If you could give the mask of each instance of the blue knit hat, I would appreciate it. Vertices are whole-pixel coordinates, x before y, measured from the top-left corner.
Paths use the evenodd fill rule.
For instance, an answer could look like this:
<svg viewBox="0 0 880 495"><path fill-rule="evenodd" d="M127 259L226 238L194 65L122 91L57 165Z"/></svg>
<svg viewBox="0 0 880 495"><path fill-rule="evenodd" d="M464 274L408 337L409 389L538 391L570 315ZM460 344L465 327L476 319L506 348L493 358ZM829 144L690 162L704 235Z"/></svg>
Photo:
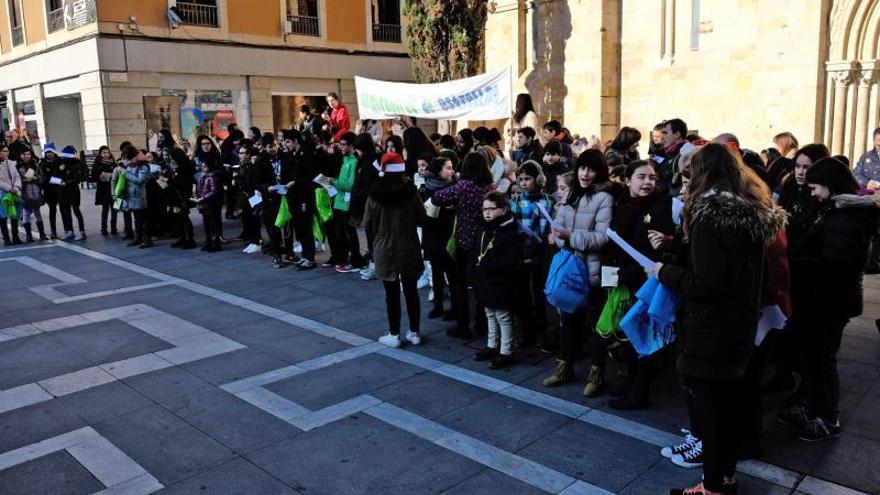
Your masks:
<svg viewBox="0 0 880 495"><path fill-rule="evenodd" d="M76 149L71 145L67 145L69 146L64 147L59 155L63 158L78 158L78 154Z"/></svg>
<svg viewBox="0 0 880 495"><path fill-rule="evenodd" d="M53 142L48 142L44 145L43 152L43 156L50 152L55 154L56 155L60 155L57 151Z"/></svg>

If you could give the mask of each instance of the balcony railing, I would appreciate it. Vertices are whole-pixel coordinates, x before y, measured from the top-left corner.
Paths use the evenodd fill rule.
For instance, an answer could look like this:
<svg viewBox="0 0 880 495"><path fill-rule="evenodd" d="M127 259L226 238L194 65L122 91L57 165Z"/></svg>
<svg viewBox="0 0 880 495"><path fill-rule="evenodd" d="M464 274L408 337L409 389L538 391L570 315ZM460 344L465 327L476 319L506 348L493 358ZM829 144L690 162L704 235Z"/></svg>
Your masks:
<svg viewBox="0 0 880 495"><path fill-rule="evenodd" d="M398 24L391 24L373 23L373 42L380 42L401 43L401 26Z"/></svg>
<svg viewBox="0 0 880 495"><path fill-rule="evenodd" d="M50 33L55 32L61 30L65 28L64 11L63 7L55 10L48 12L47 16L48 32Z"/></svg>
<svg viewBox="0 0 880 495"><path fill-rule="evenodd" d="M213 27L219 27L218 16L218 10L216 5L205 5L191 2L177 1L176 5L178 13L184 24Z"/></svg>
<svg viewBox="0 0 880 495"><path fill-rule="evenodd" d="M301 35L319 37L320 35L319 22L319 18L315 16L305 16L288 14L288 20L290 23L291 29L291 33Z"/></svg>
<svg viewBox="0 0 880 495"><path fill-rule="evenodd" d="M19 26L15 27L12 27L11 31L12 33L12 46L16 46L20 45L24 43L24 35L23 26Z"/></svg>

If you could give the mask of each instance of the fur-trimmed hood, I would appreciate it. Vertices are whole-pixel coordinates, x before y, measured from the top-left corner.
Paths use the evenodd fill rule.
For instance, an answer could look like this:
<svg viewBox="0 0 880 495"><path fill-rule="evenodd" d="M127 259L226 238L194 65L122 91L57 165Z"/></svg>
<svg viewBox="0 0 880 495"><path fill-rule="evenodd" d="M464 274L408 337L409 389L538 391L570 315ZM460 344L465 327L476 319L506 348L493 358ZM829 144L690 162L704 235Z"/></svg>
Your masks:
<svg viewBox="0 0 880 495"><path fill-rule="evenodd" d="M690 223L699 223L704 222L716 228L726 230L733 230L748 234L752 240L766 243L775 237L781 229L785 227L788 215L784 209L775 204L769 208L759 207L744 198L725 191L720 192L710 191L695 201L691 208L690 217Z"/></svg>
<svg viewBox="0 0 880 495"><path fill-rule="evenodd" d="M833 197L834 206L839 209L848 208L880 208L880 195L876 194L863 196L852 194L842 194Z"/></svg>

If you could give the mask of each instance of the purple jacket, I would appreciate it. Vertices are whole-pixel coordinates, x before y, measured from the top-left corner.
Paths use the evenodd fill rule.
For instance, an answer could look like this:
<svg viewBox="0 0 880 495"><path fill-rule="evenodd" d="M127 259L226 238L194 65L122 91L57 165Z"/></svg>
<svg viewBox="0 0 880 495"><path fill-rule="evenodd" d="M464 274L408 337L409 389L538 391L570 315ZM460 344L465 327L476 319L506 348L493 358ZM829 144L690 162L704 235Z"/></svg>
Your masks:
<svg viewBox="0 0 880 495"><path fill-rule="evenodd" d="M436 192L432 197L432 202L436 205L443 207L454 207L457 218L457 224L455 234L457 246L464 249L472 249L476 244L476 235L483 223L482 216L482 203L484 195L494 190L494 184L478 185L467 179L463 179L453 185Z"/></svg>
<svg viewBox="0 0 880 495"><path fill-rule="evenodd" d="M220 200L223 197L219 193L217 176L212 172L208 172L199 177L197 185L197 194L198 198L202 199L198 207L200 212L204 212L212 210L220 206Z"/></svg>

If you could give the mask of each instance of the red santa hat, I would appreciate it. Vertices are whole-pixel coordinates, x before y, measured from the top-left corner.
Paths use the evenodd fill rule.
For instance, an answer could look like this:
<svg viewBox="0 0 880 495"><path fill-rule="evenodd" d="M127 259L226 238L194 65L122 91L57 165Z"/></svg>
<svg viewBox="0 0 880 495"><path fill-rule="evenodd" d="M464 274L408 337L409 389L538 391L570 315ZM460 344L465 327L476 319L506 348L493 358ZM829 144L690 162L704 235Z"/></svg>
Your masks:
<svg viewBox="0 0 880 495"><path fill-rule="evenodd" d="M405 172L405 163L402 157L396 153L385 153L381 158L380 163L374 162L374 166L379 170L379 176L384 177L385 173L401 173Z"/></svg>

